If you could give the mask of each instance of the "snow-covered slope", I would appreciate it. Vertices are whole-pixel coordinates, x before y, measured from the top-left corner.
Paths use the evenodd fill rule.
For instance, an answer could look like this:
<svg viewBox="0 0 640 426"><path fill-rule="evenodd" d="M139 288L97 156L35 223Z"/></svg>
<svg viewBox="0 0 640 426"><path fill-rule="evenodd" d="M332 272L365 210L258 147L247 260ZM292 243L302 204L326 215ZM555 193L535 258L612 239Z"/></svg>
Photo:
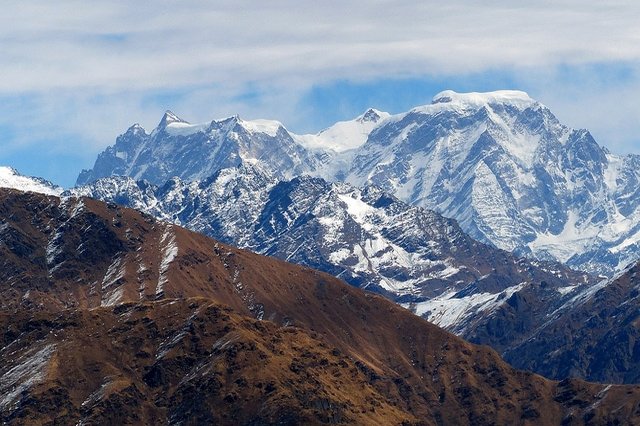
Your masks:
<svg viewBox="0 0 640 426"><path fill-rule="evenodd" d="M314 135L296 135L293 137L307 149L331 150L340 153L360 147L365 143L372 130L382 121L390 116L390 114L370 108L364 113L353 120L338 122L331 126Z"/></svg>
<svg viewBox="0 0 640 426"><path fill-rule="evenodd" d="M315 170L320 163L320 159L296 142L291 135L279 122L266 120L246 121L236 116L204 124L191 125L168 110L157 127L150 134L137 124L129 128L127 132L117 138L116 143L98 156L93 169L83 171L77 179L77 184L85 184L100 178L115 175L124 175L157 183L161 183L175 176L188 180L204 179L222 168L233 167L243 163L258 163L279 178L288 178Z"/></svg>
<svg viewBox="0 0 640 426"><path fill-rule="evenodd" d="M458 220L463 229L474 237L503 249L542 259L553 259L581 269L611 275L639 257L640 249L640 188L640 156L618 157L601 148L586 130L575 130L562 125L550 110L523 92L512 91L460 94L446 90L436 96L431 104L388 118L372 131L366 143L358 148L347 171L342 171L342 176L354 185L375 184L412 204L426 207Z"/></svg>
<svg viewBox="0 0 640 426"><path fill-rule="evenodd" d="M63 189L41 178L24 176L14 169L10 167L0 166L0 187L18 189L24 191L36 192L48 195L59 195L62 193Z"/></svg>

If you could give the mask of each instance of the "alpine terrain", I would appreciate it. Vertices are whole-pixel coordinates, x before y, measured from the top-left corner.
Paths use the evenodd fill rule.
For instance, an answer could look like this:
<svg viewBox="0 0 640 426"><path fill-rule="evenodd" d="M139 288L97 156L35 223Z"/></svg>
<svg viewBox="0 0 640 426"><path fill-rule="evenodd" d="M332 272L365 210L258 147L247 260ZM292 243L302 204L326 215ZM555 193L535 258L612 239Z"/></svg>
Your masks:
<svg viewBox="0 0 640 426"><path fill-rule="evenodd" d="M325 271L354 285L381 293L429 320L476 343L489 344L516 365L561 378L567 375L630 382L632 377L619 371L636 368L633 356L588 369L578 360L567 370L564 358L542 357L549 347L535 336L588 303L609 281L574 272L556 262L608 277L621 273L638 259L637 156L615 156L597 144L587 131L570 129L559 122L548 108L519 91L462 94L446 91L435 96L432 103L395 116L371 109L352 121L339 122L316 135L295 135L276 122L261 120L253 122L234 117L202 125L191 125L168 112L151 134L134 125L99 157L93 170L83 172L69 195L84 195L140 209L156 217L181 225L234 245ZM597 356L596 347L585 343L580 360ZM570 348L572 337L564 333L555 341ZM505 251L531 258L524 261ZM540 345L536 351L526 349L533 344ZM465 232L487 245L472 241ZM207 157L206 168L198 161Z"/></svg>
<svg viewBox="0 0 640 426"><path fill-rule="evenodd" d="M0 188L0 260L1 331L0 340L0 416L6 424L45 423L79 424L106 423L181 424L185 422L224 424L484 424L507 423L538 424L583 424L630 423L640 414L640 388L633 386L607 386L575 380L553 381L511 368L491 349L467 343L381 297L349 286L330 275L233 248L139 212L86 198L50 196Z"/></svg>
<svg viewBox="0 0 640 426"><path fill-rule="evenodd" d="M640 263L636 263L610 284L593 288L588 295L584 295L559 308L551 320L535 331L530 338L505 353L506 358L514 365L520 368L532 369L548 377L582 377L601 382L612 383L640 383L640 275Z"/></svg>
<svg viewBox="0 0 640 426"><path fill-rule="evenodd" d="M519 259L504 251L477 242L466 235L454 221L418 207L412 207L375 187L356 188L344 183L329 183L320 178L300 177L285 181L278 181L255 165L241 165L235 168L224 169L203 181L188 182L175 178L160 186L126 177L103 178L89 185L78 187L67 193L86 196L131 207L213 237L227 243L331 273L353 285L380 293L410 308L439 326L502 350L527 338L529 329L546 321L547 316L576 295L589 290L594 282L589 275L575 272L561 265ZM497 323L495 316L502 317L516 299L526 300L527 310L521 309L517 319Z"/></svg>
<svg viewBox="0 0 640 426"><path fill-rule="evenodd" d="M10 167L0 166L0 188L11 188L51 195L60 195L64 189L50 182L37 177L31 177L22 175L16 170Z"/></svg>
<svg viewBox="0 0 640 426"><path fill-rule="evenodd" d="M587 130L573 130L562 124L549 109L523 92L507 91L462 94L446 91L435 96L432 103L401 114L391 115L371 109L352 121L338 123L316 135L297 135L286 130L279 122L262 120L247 121L234 117L200 125L191 125L168 112L155 130L149 133L136 124L97 158L94 168L81 172L77 184L84 184L113 175L123 175L161 185L175 176L188 181L205 179L221 169L242 164L256 164L279 179L308 174L334 181L344 181L357 187L372 184L410 204L427 208L457 220L464 231L478 240L517 254L543 260L559 261L574 268L611 277L640 257L640 184L640 157L635 155L617 156L600 147Z"/></svg>
<svg viewBox="0 0 640 426"><path fill-rule="evenodd" d="M407 202L433 209L458 221L462 228L473 237L509 251L542 259L553 259L582 270L609 275L621 270L639 257L640 225L640 156L617 156L600 147L587 130L575 130L561 124L548 108L521 92L513 91L462 94L446 91L435 96L431 104L387 119L370 134L366 142L357 149L346 175L347 181L360 185L368 181L394 193Z"/></svg>

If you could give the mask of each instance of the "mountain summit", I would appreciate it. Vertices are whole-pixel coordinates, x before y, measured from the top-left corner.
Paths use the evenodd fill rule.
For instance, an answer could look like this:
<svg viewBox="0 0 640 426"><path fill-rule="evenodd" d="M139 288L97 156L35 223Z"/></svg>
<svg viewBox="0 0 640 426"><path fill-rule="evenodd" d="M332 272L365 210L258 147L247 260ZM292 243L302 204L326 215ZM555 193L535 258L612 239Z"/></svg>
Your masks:
<svg viewBox="0 0 640 426"><path fill-rule="evenodd" d="M444 103L452 105L459 105L473 107L477 107L492 104L496 105L499 104L506 105L504 104L518 105L525 108L536 103L526 92L513 90L502 90L491 92L479 93L481 92L460 93L450 90L445 90L434 96L432 100L432 104L437 104Z"/></svg>
<svg viewBox="0 0 640 426"><path fill-rule="evenodd" d="M263 120L243 121L236 117L200 125L175 122L168 124L165 131L128 131L98 157L93 169L80 173L78 185L116 174L146 180L161 185L175 175L185 180L202 180L222 169L250 162L279 179L289 179L306 173L332 181L344 181L356 186L375 185L408 203L430 209L457 220L465 232L481 241L512 252L541 260L559 261L577 269L609 276L621 271L640 254L640 155L616 156L600 146L587 130L576 130L563 125L548 108L524 92L507 90L484 93L458 93L448 90L435 95L431 104L417 107L405 113L393 115L371 109L352 120L339 122L314 135L296 135L277 122Z"/></svg>
<svg viewBox="0 0 640 426"><path fill-rule="evenodd" d="M167 110L158 125L158 128L166 128L169 124L176 123L182 123L189 124L189 123L183 120L176 115L171 111Z"/></svg>

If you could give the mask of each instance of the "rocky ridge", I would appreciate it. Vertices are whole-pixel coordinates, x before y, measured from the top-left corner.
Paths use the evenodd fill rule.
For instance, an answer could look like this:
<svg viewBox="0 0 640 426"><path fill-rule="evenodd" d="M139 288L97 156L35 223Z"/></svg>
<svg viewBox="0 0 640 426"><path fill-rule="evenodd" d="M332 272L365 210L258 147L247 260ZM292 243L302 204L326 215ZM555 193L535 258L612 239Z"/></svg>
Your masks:
<svg viewBox="0 0 640 426"><path fill-rule="evenodd" d="M545 300L536 308L539 318L527 318L533 324L544 321L546 309L549 313L578 293L587 290L594 281L588 275L575 272L559 264L528 261L475 241L466 235L454 221L418 207L412 207L375 187L360 189L342 183L328 183L320 178L302 177L279 182L257 166L243 166L222 170L204 181L188 182L175 178L161 186L124 177L103 178L89 185L75 188L68 194L87 196L132 207L233 245L327 272L355 286L378 292L408 307L436 324L462 335L484 327L491 317L512 298L528 292L532 301ZM525 329L518 336L511 334L512 344L527 335ZM493 338L488 335L481 343L493 344Z"/></svg>
<svg viewBox="0 0 640 426"><path fill-rule="evenodd" d="M588 293L572 301L571 306L561 306L548 322L540 327L526 340L505 352L506 359L517 367L534 370L549 377L581 377L595 381L611 383L638 383L640 379L640 300L640 263L632 266L623 274L608 285L595 287Z"/></svg>

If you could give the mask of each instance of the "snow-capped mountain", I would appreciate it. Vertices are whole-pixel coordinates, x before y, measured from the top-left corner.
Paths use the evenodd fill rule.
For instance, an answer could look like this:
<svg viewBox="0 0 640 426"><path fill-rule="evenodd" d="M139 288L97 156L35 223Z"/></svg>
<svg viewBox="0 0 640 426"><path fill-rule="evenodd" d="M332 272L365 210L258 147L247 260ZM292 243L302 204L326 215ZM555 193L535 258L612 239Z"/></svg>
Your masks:
<svg viewBox="0 0 640 426"><path fill-rule="evenodd" d="M506 250L543 259L554 259L579 269L608 274L621 269L638 258L640 235L640 188L640 156L618 157L601 148L586 130L575 130L561 124L549 109L523 92L511 91L460 94L447 90L437 95L431 104L388 118L372 131L366 143L359 147L346 174L346 181L359 185L372 182L413 205L424 206L456 219L471 236Z"/></svg>
<svg viewBox="0 0 640 426"><path fill-rule="evenodd" d="M262 120L245 121L237 117L194 126L167 112L156 129L149 134L138 125L132 127L99 156L92 171L82 171L77 184L89 183L101 177L124 175L161 185L175 175L186 181L206 179L220 169L252 163L279 179L288 179L305 174L318 176L330 181L347 182L357 187L372 184L410 204L434 210L459 222L463 230L478 240L515 253L543 260L559 261L577 269L612 276L640 256L640 155L617 156L598 145L588 131L572 129L560 123L549 109L523 92L507 91L461 94L447 90L435 96L432 103L401 114L392 115L371 109L353 120L338 123L315 135L297 135L286 130L279 122Z"/></svg>
<svg viewBox="0 0 640 426"><path fill-rule="evenodd" d="M316 134L300 135L290 132L279 122L271 120L261 120L245 121L237 116L202 124L190 124L169 111L165 113L158 126L150 133L137 124L133 125L97 158L93 169L82 171L77 180L77 186L89 183L101 178L116 175L128 176L157 184L161 184L176 176L188 181L205 179L221 169L244 164L256 164L277 178L288 179L305 174L320 176L333 179L342 175L349 166L356 149L364 144L372 130L391 115L387 113L370 108L353 120L338 122Z"/></svg>
<svg viewBox="0 0 640 426"><path fill-rule="evenodd" d="M10 167L0 166L0 188L11 188L20 190L40 193L48 195L59 195L63 192L63 188L59 187L44 179L36 177L31 177L22 175L16 170Z"/></svg>
<svg viewBox="0 0 640 426"><path fill-rule="evenodd" d="M592 280L584 274L576 273L558 264L536 263L517 258L506 252L478 242L467 236L455 221L419 207L412 207L375 187L358 188L342 183L329 183L320 178L300 177L285 181L279 181L256 165L248 164L221 170L206 180L189 182L174 178L159 186L125 177L102 178L91 184L74 188L71 193L129 206L213 237L227 243L324 271L341 278L353 285L376 291L404 304L431 321L460 334L472 323L474 329L483 328L491 316L516 293L529 292L539 299L548 299L560 302L569 294L587 289Z"/></svg>
<svg viewBox="0 0 640 426"><path fill-rule="evenodd" d="M321 163L315 154L301 146L279 122L264 120L246 121L236 116L203 124L192 125L167 111L156 128L149 134L137 123L116 139L116 144L100 154L92 170L84 170L77 179L77 185L88 183L100 178L115 175L123 175L156 183L162 183L175 176L188 180L204 179L221 169L245 163L258 162L277 177L288 178L313 171Z"/></svg>

